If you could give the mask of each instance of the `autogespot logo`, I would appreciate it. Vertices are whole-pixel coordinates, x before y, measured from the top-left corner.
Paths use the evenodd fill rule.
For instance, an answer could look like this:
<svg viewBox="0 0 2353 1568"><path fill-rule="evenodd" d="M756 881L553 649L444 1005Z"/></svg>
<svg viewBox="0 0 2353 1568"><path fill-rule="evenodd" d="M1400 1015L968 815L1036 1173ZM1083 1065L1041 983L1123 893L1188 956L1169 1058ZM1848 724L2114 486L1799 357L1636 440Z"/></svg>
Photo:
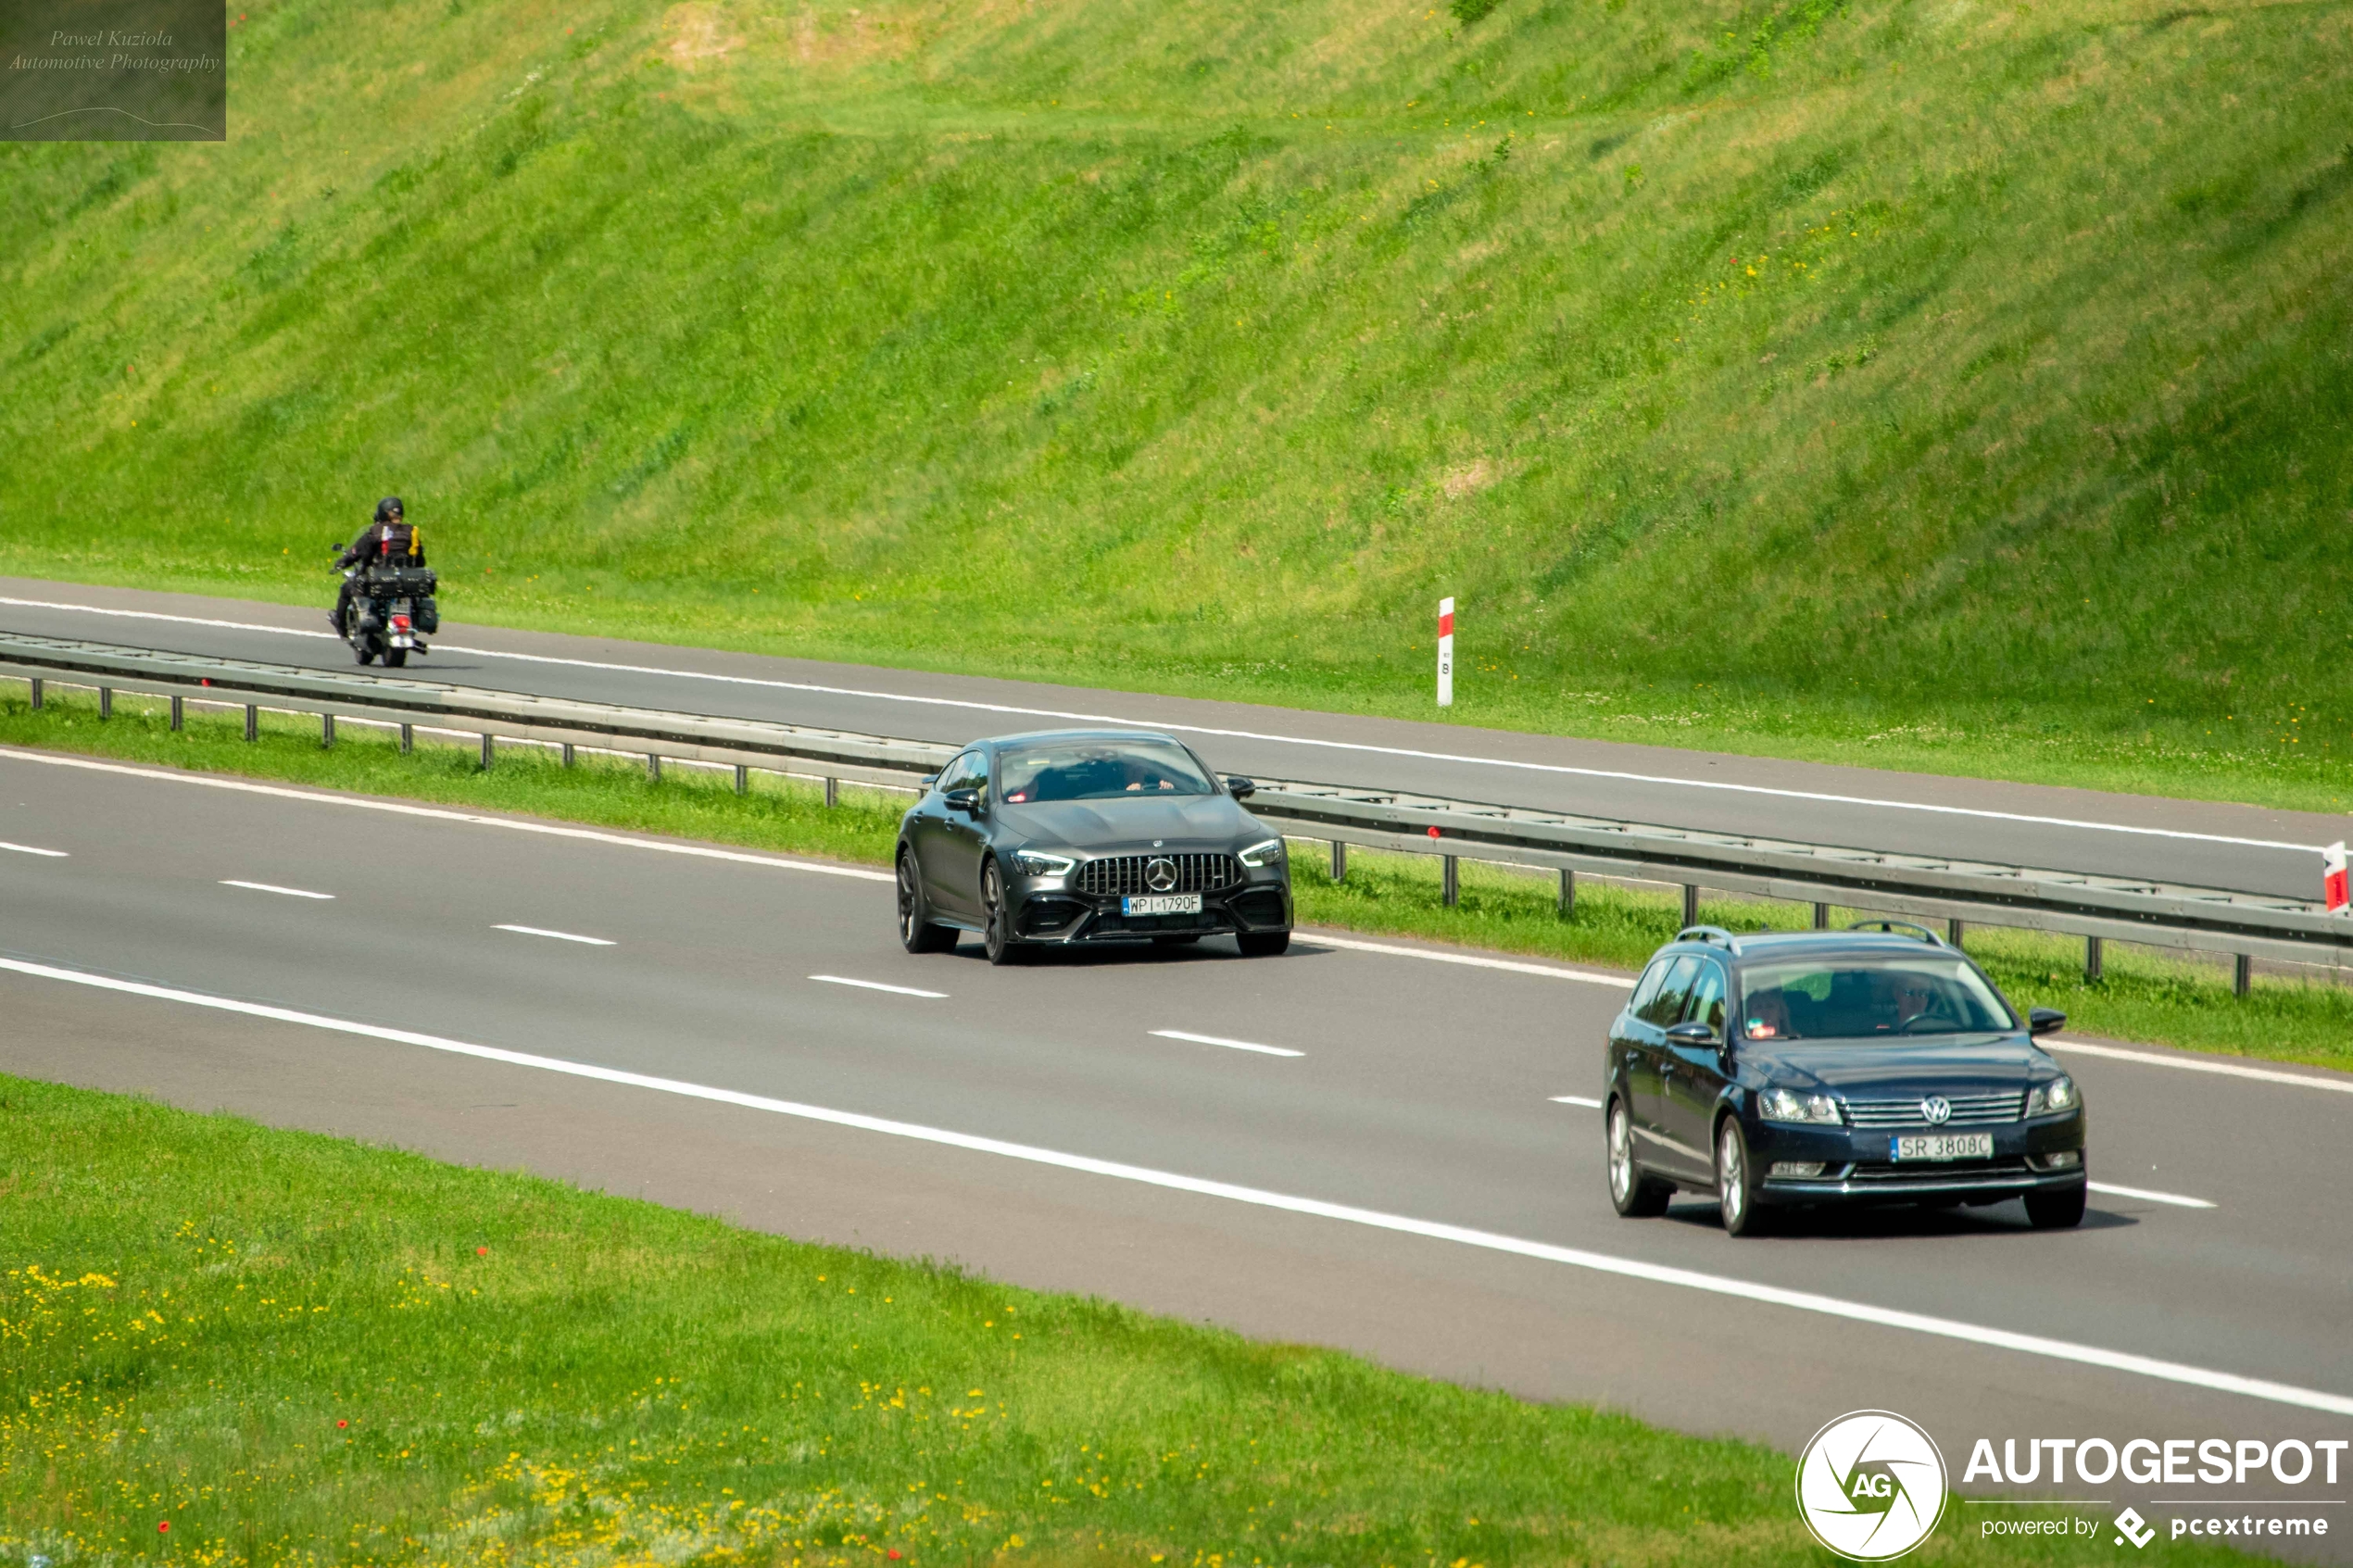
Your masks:
<svg viewBox="0 0 2353 1568"><path fill-rule="evenodd" d="M1881 1411L1861 1411L1837 1418L1821 1428L1805 1447L1796 1474L1796 1499L1801 1516L1818 1541L1835 1554L1858 1562L1884 1562L1908 1553L1933 1531L1946 1504L1946 1470L1939 1449L1924 1430L1903 1416Z"/></svg>

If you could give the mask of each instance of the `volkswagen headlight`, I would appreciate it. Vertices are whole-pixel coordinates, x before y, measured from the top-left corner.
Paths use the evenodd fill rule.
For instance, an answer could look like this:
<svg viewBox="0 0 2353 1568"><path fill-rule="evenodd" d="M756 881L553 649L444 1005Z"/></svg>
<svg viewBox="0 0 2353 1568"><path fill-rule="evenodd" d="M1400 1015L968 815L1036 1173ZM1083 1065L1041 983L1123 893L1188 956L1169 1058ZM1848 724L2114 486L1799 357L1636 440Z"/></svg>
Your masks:
<svg viewBox="0 0 2353 1568"><path fill-rule="evenodd" d="M1282 865L1285 856L1285 847L1283 839L1274 838L1254 845L1240 851L1239 857L1243 865L1255 869L1262 869Z"/></svg>
<svg viewBox="0 0 2353 1568"><path fill-rule="evenodd" d="M2029 1118L2074 1110L2081 1106L2080 1094L2070 1077L2061 1076L2045 1084L2035 1085L2029 1094L2023 1114Z"/></svg>
<svg viewBox="0 0 2353 1568"><path fill-rule="evenodd" d="M1016 865L1025 874L1039 877L1055 877L1068 874L1076 863L1074 858L1032 850L1021 850L1014 853L1013 858Z"/></svg>
<svg viewBox="0 0 2353 1568"><path fill-rule="evenodd" d="M1765 1120L1783 1123L1839 1124L1843 1119L1839 1103L1833 1097L1823 1094L1804 1094L1791 1089L1776 1087L1766 1090L1759 1098L1759 1112Z"/></svg>

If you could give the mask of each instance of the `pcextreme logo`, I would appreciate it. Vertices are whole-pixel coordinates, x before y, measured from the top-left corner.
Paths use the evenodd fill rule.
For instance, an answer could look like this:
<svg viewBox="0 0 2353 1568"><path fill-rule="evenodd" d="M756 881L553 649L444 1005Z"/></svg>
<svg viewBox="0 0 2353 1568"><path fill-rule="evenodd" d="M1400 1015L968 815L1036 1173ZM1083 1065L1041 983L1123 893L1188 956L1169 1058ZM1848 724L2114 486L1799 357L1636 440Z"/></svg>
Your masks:
<svg viewBox="0 0 2353 1568"><path fill-rule="evenodd" d="M1901 1415L1882 1411L1858 1411L1834 1419L1815 1434L1801 1454L1794 1486L1800 1515L1818 1541L1832 1552L1856 1562L1889 1562L1910 1551L1934 1530L1945 1507L1947 1473L1940 1450L1925 1430Z"/></svg>

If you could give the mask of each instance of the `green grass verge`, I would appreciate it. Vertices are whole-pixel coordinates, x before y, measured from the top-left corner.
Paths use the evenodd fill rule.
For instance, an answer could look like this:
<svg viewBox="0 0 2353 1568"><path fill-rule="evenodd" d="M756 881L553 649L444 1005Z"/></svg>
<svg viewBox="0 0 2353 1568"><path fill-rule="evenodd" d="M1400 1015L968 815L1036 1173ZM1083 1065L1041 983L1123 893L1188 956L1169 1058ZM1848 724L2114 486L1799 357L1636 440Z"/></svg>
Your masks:
<svg viewBox="0 0 2353 1568"><path fill-rule="evenodd" d="M387 734L344 723L333 749L321 748L315 721L265 714L259 742L243 742L240 718L191 712L187 730L172 734L158 704L119 696L114 719L101 721L90 694L53 692L38 714L21 695L0 696L0 742L482 808L886 865L906 797L849 788L830 811L816 786L755 773L751 795L736 797L726 775L672 767L656 784L636 761L586 758L568 771L547 751L510 746L485 774L472 747L423 742L404 757ZM1969 947L2019 1005L2060 1007L2084 1034L2353 1070L2353 988L2260 975L2249 997L2233 996L2226 969L2111 944L2102 982L2082 980L2081 942L1980 926L1969 933ZM1460 904L1442 905L1436 858L1356 852L1345 882L1334 885L1321 856L1302 853L1294 862L1294 899L1302 923L1407 935L1568 960L1637 968L1680 925L1680 899L1668 894L1583 884L1571 918L1557 914L1552 879L1470 862L1462 866ZM1703 918L1737 931L1785 929L1811 921L1806 906L1708 898Z"/></svg>
<svg viewBox="0 0 2353 1568"><path fill-rule="evenodd" d="M0 306L0 571L319 600L323 541L399 490L441 555L451 617L1427 716L1434 599L1461 599L1456 720L2338 809L2353 725L2344 518L2353 482L2353 160L2343 115L2353 70L2336 8L2079 0L1956 8L1941 0L1506 0L1466 26L1443 6L1098 0L1016 10L911 0L240 0L236 135L194 155L145 144L0 144L0 249L18 263Z"/></svg>
<svg viewBox="0 0 2353 1568"><path fill-rule="evenodd" d="M1790 1460L1754 1446L1689 1438L1586 1408L1543 1406L1402 1375L1333 1351L1260 1343L1093 1300L1013 1289L950 1270L795 1243L641 1202L121 1098L0 1076L0 1186L9 1208L0 1329L0 1554L71 1564L616 1564L1160 1563L1194 1568L1301 1562L1385 1568L1570 1563L1816 1564L1789 1499ZM1928 1563L2111 1561L2108 1548L1979 1543L1953 1520L1919 1554ZM2241 1560L2176 1546L2182 1562Z"/></svg>

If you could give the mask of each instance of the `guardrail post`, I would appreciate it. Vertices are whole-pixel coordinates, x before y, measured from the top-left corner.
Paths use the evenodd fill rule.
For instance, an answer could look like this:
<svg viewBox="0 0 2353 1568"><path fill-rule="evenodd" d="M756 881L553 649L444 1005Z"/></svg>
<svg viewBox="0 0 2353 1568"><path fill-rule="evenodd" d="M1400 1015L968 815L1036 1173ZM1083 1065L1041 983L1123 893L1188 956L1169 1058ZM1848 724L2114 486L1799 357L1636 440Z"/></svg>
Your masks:
<svg viewBox="0 0 2353 1568"><path fill-rule="evenodd" d="M2252 957L2246 954L2239 954L2234 957L2233 990L2236 997L2246 997L2251 990L2252 970Z"/></svg>
<svg viewBox="0 0 2353 1568"><path fill-rule="evenodd" d="M495 757L495 737L489 733L485 732L480 735L480 764L483 771L487 771L493 767Z"/></svg>
<svg viewBox="0 0 2353 1568"><path fill-rule="evenodd" d="M1334 839L1330 845L1330 875L1333 883L1339 884L1344 881L1347 872L1348 847L1344 841Z"/></svg>
<svg viewBox="0 0 2353 1568"><path fill-rule="evenodd" d="M829 776L824 779L824 804L827 809L835 808L838 802L838 778Z"/></svg>
<svg viewBox="0 0 2353 1568"><path fill-rule="evenodd" d="M1442 903L1448 907L1457 906L1459 899L1459 880L1458 860L1455 856L1442 856Z"/></svg>
<svg viewBox="0 0 2353 1568"><path fill-rule="evenodd" d="M1688 884L1682 886L1682 926L1686 928L1699 923L1699 886Z"/></svg>
<svg viewBox="0 0 2353 1568"><path fill-rule="evenodd" d="M333 713L321 713L321 748L330 748L335 744L335 721Z"/></svg>
<svg viewBox="0 0 2353 1568"><path fill-rule="evenodd" d="M109 687L102 685L98 688L99 701L99 716L102 721L111 719L113 701L113 690Z"/></svg>
<svg viewBox="0 0 2353 1568"><path fill-rule="evenodd" d="M574 743L566 742L561 744L561 765L566 768L572 768L574 763Z"/></svg>
<svg viewBox="0 0 2353 1568"><path fill-rule="evenodd" d="M1557 912L1564 919L1573 915L1575 900L1575 872L1570 868L1561 868L1558 874Z"/></svg>
<svg viewBox="0 0 2353 1568"><path fill-rule="evenodd" d="M660 783L661 764L659 754L649 752L647 756L647 771L649 782Z"/></svg>
<svg viewBox="0 0 2353 1568"><path fill-rule="evenodd" d="M183 698L182 695L173 695L170 698L170 727L172 732L181 732L184 725Z"/></svg>
<svg viewBox="0 0 2353 1568"><path fill-rule="evenodd" d="M1947 943L1956 949L1962 948L1965 930L1964 923L1959 918L1948 919Z"/></svg>
<svg viewBox="0 0 2353 1568"><path fill-rule="evenodd" d="M246 742L250 743L258 741L258 705L248 704L245 706L245 723L244 737Z"/></svg>
<svg viewBox="0 0 2353 1568"><path fill-rule="evenodd" d="M1812 907L1812 917L1813 930L1829 930L1831 906L1824 902L1815 902Z"/></svg>
<svg viewBox="0 0 2353 1568"><path fill-rule="evenodd" d="M43 678L33 677L29 680L30 693L30 709L37 712L44 707L44 684Z"/></svg>
<svg viewBox="0 0 2353 1568"><path fill-rule="evenodd" d="M402 754L409 754L413 748L413 727L410 723L403 722L398 727L398 740L399 749Z"/></svg>
<svg viewBox="0 0 2353 1568"><path fill-rule="evenodd" d="M2098 982L2103 978L2104 965L2104 945L2101 936L2093 935L2085 937L2084 976L2087 982Z"/></svg>
<svg viewBox="0 0 2353 1568"><path fill-rule="evenodd" d="M734 771L735 792L739 796L748 795L749 785L749 766L739 763L735 766Z"/></svg>

